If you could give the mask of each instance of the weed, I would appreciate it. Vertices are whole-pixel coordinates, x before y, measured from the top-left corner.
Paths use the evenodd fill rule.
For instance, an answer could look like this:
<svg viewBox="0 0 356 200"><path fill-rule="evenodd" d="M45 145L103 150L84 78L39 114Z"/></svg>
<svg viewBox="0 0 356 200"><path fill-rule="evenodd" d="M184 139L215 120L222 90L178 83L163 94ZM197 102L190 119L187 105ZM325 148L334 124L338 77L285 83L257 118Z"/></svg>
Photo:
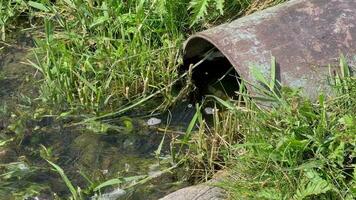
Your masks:
<svg viewBox="0 0 356 200"><path fill-rule="evenodd" d="M232 199L353 199L355 195L355 158L356 138L354 134L356 130L354 113L356 109L356 79L350 76L346 60L342 56L340 62L341 74L333 78L337 95L333 98L327 99L321 93L318 101L314 103L304 97L300 96L297 90L275 87L273 72L269 81L259 73L255 73L256 78L265 86L260 90L276 102L269 107L261 107L252 99L245 97L243 107L235 107L239 103L212 97L227 110L216 111L212 127L206 125L204 121L194 121L194 125L198 122L197 130L189 135L186 152L183 156L193 177L210 177L215 171L228 166L230 170L230 179L226 179L220 186L228 190Z"/></svg>
<svg viewBox="0 0 356 200"><path fill-rule="evenodd" d="M2 41L5 41L6 37L6 32L7 24L9 24L9 22L17 13L17 4L14 5L12 1L5 0L1 0L0 3L0 36Z"/></svg>
<svg viewBox="0 0 356 200"><path fill-rule="evenodd" d="M344 103L348 101L354 106L355 102L344 96L326 101L322 94L318 103L314 104L287 89L283 94L287 104L268 110L260 110L247 121L242 122L248 130L245 134L245 144L252 144L248 146L234 146L235 150L241 150L245 152L234 159L233 177L237 178L234 185L229 188L235 198L249 198L254 199L258 198L271 199L303 199L309 197L314 197L318 199L352 199L352 190L355 178L352 174L354 170L354 153L356 139L354 134L355 128L355 119L350 112L348 107L344 107Z"/></svg>
<svg viewBox="0 0 356 200"><path fill-rule="evenodd" d="M121 107L134 104L159 90L164 91L154 98L162 100L151 107L156 107L162 103L164 108L177 98L172 97L172 82L178 78L176 71L180 63L181 52L180 47L185 36L200 27L204 23L203 19L207 16L207 11L218 12L210 17L217 18L225 13L242 13L254 1L218 1L178 0L130 1L123 3L112 1L93 1L69 0L61 2L16 0L18 1L2 1L2 5L6 5L1 14L3 30L12 21L16 20L20 13L33 20L32 28L43 28L44 32L36 41L35 61L28 61L43 74L43 80L41 86L41 97L45 103L59 105L64 110L69 109L80 108L88 112L110 112ZM190 25L190 29L186 28Z"/></svg>
<svg viewBox="0 0 356 200"><path fill-rule="evenodd" d="M161 87L170 83L176 78L175 73L180 44L183 38L179 30L180 26L175 25L178 15L183 12L180 4L174 6L168 1L162 9L154 9L158 4L158 0L151 3L130 1L124 4L108 1L93 4L88 2L73 1L69 4L61 5L52 5L53 14L61 14L56 18L45 19L44 23L46 36L44 40L38 40L37 44L38 48L36 52L38 60L33 65L44 74L44 81L42 89L43 97L47 102L66 102L69 107L75 107L80 105L85 108L96 111L119 107L128 103L138 101ZM44 62L40 61L39 57L43 58ZM172 88L166 88L167 92Z"/></svg>
<svg viewBox="0 0 356 200"><path fill-rule="evenodd" d="M269 7L286 0L166 0L116 1L80 0L48 1L0 0L0 37L5 42L18 19L25 16L31 21L32 30L42 30L36 39L35 59L28 62L41 73L41 100L50 106L59 107L64 111L58 118L75 115L75 111L93 114L93 118L87 119L84 123L88 129L104 132L109 129L118 130L129 133L133 130L129 120L123 122L125 127L118 127L95 120L118 116L134 108L155 110L164 109L175 102L191 88L190 82L178 96L173 95L173 85L184 76L189 76L191 71L179 77L176 69L181 63L181 45L186 36L203 28ZM256 68L251 72L261 84L256 88L260 93L260 98L253 100L241 85L237 100L223 99L213 96L207 96L207 101L196 105L196 112L183 137L173 141L175 148L171 157L180 159L170 170L184 162L188 170L187 176L200 180L207 180L218 170L230 168L231 176L221 186L227 189L233 199L354 199L356 187L355 154L356 146L355 132L356 84L345 58L341 55L340 64L340 74L332 75L330 82L335 88L336 97L328 99L321 93L317 102L313 102L299 95L299 91L281 87L275 76L275 60L273 59L269 78L264 77ZM87 178L89 185L85 195L97 193L111 186L117 185L126 189L154 179L148 176L118 177L101 183L93 182ZM16 181L32 173L22 161L1 166L1 185L10 191ZM84 192L74 186L59 166L52 160L50 164L60 175L71 193L72 199L81 199ZM20 120L11 124L8 128L19 135L23 135L25 121ZM214 114L211 121L203 117L202 108L213 101ZM30 185L21 195L35 195L42 189L42 185ZM48 159L52 157L52 148L43 148L40 155ZM6 147L16 139L0 138L0 148ZM155 154L159 158L165 138L164 136ZM258 105L264 101L272 104L267 108Z"/></svg>
<svg viewBox="0 0 356 200"><path fill-rule="evenodd" d="M80 194L80 192L79 192L75 189L73 185L64 172L62 168L48 160L47 161L61 177L70 191L72 195L72 197L74 200L78 200L81 199Z"/></svg>

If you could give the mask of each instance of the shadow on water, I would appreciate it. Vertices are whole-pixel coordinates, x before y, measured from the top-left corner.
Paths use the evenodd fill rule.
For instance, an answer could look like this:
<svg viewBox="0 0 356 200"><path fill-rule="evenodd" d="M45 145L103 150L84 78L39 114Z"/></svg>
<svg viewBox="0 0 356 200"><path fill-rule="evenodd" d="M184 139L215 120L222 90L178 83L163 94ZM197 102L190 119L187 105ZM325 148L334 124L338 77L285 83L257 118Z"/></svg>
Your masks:
<svg viewBox="0 0 356 200"><path fill-rule="evenodd" d="M170 166L170 159L164 157L169 154L169 137L164 142L159 161L155 154L162 140L163 135L157 126L147 126L147 118L128 117L120 119L113 125L127 127L120 131L96 132L83 126L68 126L70 119L60 120L50 116L35 117L39 109L35 99L38 95L37 82L34 69L25 64L26 59L30 57L28 41L24 44L19 42L12 46L3 46L0 59L0 195L1 199L55 199L55 196L66 197L70 195L69 190L59 175L53 171L45 159L49 159L60 166L76 188L78 186L84 190L89 187L86 199L90 199L93 194L91 189L104 181L114 178L141 176L152 177L148 182L128 190L122 199L157 199L186 185L186 183L180 183L177 174L163 171ZM178 115L161 116L163 121L170 119L171 124L182 130L194 113L194 109L186 104L181 104L172 113L180 111ZM116 187L107 187L101 191L108 194ZM129 127L122 123L129 120ZM160 127L165 127L163 122Z"/></svg>

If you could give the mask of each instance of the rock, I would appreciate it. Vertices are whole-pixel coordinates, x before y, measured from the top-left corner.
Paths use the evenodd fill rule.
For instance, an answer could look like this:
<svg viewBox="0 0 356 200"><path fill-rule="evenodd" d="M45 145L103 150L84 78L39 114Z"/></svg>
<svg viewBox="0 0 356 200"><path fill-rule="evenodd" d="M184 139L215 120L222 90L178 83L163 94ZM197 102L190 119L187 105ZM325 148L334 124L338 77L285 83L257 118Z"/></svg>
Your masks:
<svg viewBox="0 0 356 200"><path fill-rule="evenodd" d="M227 199L228 196L225 190L215 186L213 185L224 180L228 177L228 173L225 171L218 171L213 177L211 180L205 183L180 189L160 199L161 200L223 200Z"/></svg>
<svg viewBox="0 0 356 200"><path fill-rule="evenodd" d="M181 189L166 196L160 199L161 200L223 200L227 199L227 195L225 191L223 189L206 184L199 184L201 185L192 186Z"/></svg>
<svg viewBox="0 0 356 200"><path fill-rule="evenodd" d="M92 169L99 168L100 168L100 162L99 158L104 147L104 143L100 140L100 136L95 134L88 133L84 133L77 137L76 137L71 145L73 152L77 152L79 156L78 164L86 166L92 166Z"/></svg>

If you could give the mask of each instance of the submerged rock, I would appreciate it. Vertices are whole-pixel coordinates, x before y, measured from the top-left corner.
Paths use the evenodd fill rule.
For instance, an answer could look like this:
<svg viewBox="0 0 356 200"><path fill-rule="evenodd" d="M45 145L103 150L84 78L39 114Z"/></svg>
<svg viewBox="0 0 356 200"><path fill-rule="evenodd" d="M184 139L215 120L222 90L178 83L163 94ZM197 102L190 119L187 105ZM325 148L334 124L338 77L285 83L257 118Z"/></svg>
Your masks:
<svg viewBox="0 0 356 200"><path fill-rule="evenodd" d="M99 158L101 153L102 152L104 147L104 143L100 140L100 136L98 135L87 133L85 133L80 135L76 138L75 139L71 145L73 152L77 152L79 156L78 164L81 165L87 166L91 166L92 169L99 168L100 166L100 162Z"/></svg>

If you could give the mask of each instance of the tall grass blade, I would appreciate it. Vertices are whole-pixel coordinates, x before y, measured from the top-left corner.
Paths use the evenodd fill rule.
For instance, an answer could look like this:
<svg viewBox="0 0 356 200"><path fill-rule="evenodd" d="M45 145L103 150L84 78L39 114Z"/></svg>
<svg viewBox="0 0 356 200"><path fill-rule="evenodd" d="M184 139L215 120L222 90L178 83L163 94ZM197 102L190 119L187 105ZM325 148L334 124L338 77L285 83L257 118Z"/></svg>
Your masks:
<svg viewBox="0 0 356 200"><path fill-rule="evenodd" d="M61 167L48 160L46 160L54 169L61 177L70 191L74 200L80 200L80 197L77 192L73 185L66 175Z"/></svg>
<svg viewBox="0 0 356 200"><path fill-rule="evenodd" d="M29 1L28 4L30 6L37 9L45 12L49 12L49 10L44 4L32 1Z"/></svg>
<svg viewBox="0 0 356 200"><path fill-rule="evenodd" d="M271 61L271 78L270 82L269 87L271 91L275 91L276 75L276 61L275 57L272 56Z"/></svg>

